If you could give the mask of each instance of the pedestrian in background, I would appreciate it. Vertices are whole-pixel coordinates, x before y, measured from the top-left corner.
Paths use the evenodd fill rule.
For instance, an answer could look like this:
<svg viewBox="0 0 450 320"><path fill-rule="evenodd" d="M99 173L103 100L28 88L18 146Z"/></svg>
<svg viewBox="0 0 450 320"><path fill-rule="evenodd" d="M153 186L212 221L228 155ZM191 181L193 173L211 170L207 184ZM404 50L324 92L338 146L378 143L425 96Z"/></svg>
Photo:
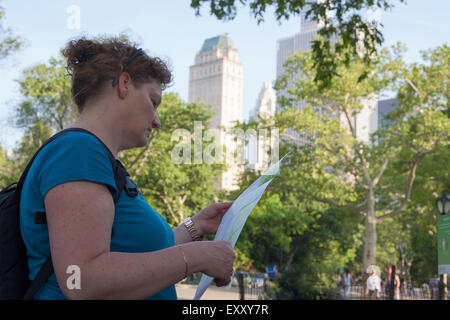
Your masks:
<svg viewBox="0 0 450 320"><path fill-rule="evenodd" d="M434 273L432 278L429 281L429 286L431 293L431 299L434 300L438 300L440 280L436 273Z"/></svg>
<svg viewBox="0 0 450 320"><path fill-rule="evenodd" d="M387 274L385 280L385 292L388 297L390 297L391 284L392 278L393 268L395 268L395 266L393 265L389 265L387 270ZM394 280L394 293L393 297L396 301L400 299L400 281L399 276L395 273Z"/></svg>
<svg viewBox="0 0 450 320"><path fill-rule="evenodd" d="M377 299L379 294L381 291L381 280L379 276L377 274L375 269L372 269L371 274L368 278L367 280L366 287L366 294L369 298L370 299Z"/></svg>
<svg viewBox="0 0 450 320"><path fill-rule="evenodd" d="M343 277L343 278L344 296L347 298L350 291L351 284L352 280L352 276L349 270L349 269L346 268Z"/></svg>

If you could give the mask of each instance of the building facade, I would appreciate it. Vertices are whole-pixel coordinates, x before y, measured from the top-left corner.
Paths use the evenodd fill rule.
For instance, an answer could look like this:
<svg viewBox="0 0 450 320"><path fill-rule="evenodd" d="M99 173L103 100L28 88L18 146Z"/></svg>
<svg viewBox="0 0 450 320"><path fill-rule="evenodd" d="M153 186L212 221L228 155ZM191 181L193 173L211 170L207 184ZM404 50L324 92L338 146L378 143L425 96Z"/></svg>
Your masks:
<svg viewBox="0 0 450 320"><path fill-rule="evenodd" d="M275 137L273 132L255 132L254 135L249 135L248 150L248 154L245 159L248 159L248 168L251 170L262 171L268 168L269 164L271 164L271 155L268 153L275 151L270 149L276 141L272 141ZM265 81L257 99L255 107L250 111L249 120L257 121L259 117L268 119L275 115L276 107L276 95L271 82Z"/></svg>
<svg viewBox="0 0 450 320"><path fill-rule="evenodd" d="M397 99L395 98L391 98L389 99L379 100L378 103L378 115L377 120L378 128L382 127L383 126L388 126L390 122L388 121L390 120L386 119L386 115L390 112L400 107Z"/></svg>
<svg viewBox="0 0 450 320"><path fill-rule="evenodd" d="M228 34L213 37L205 40L200 51L195 55L195 63L190 67L189 82L189 91L188 102L193 103L203 103L212 106L214 114L211 120L210 128L219 130L218 139L219 145L227 147L227 152L223 155L223 159L227 166L227 169L219 180L220 187L227 190L232 190L236 188L236 180L242 172L242 166L239 160L239 156L234 157L229 155L234 155L238 147L230 135L225 133L232 125L234 120L242 121L243 90L243 66L239 59L239 52L233 45L231 39Z"/></svg>
<svg viewBox="0 0 450 320"><path fill-rule="evenodd" d="M304 12L301 16L301 23L300 32L292 36L281 39L277 41L277 78L285 74L284 65L289 57L298 51L302 51L306 52L311 50L312 41L320 29L323 25L323 23L313 21L305 18ZM357 138L361 141L369 143L371 134L377 129L378 107L378 96L374 95L360 99L365 108L353 119L353 125L355 129ZM306 101L295 101L293 107L297 107L300 111L306 105ZM301 140L301 135L296 131L288 129L287 133ZM296 74L289 80L287 88L294 87L294 80L301 74ZM277 91L277 96L288 96L287 89ZM336 35L330 39L331 43L336 43L339 37ZM282 111L281 106L277 105L277 112Z"/></svg>

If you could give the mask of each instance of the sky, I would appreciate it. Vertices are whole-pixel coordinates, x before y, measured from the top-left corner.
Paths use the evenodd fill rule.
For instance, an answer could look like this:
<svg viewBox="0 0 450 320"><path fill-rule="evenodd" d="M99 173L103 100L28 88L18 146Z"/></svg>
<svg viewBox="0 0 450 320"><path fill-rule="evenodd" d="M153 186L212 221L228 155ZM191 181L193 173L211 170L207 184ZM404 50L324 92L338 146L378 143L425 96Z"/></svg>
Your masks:
<svg viewBox="0 0 450 320"><path fill-rule="evenodd" d="M258 25L257 20L252 17L248 8L238 4L238 14L234 20L223 22L209 15L209 8L205 6L201 11L201 16L196 16L194 10L190 6L190 0L131 0L125 1L107 0L40 0L36 1L14 0L0 0L0 5L5 11L5 17L2 21L3 26L12 29L13 33L25 39L27 44L22 50L0 61L0 145L10 150L20 138L22 131L12 126L14 110L21 98L17 81L21 78L23 70L40 63L47 63L50 57L56 57L68 41L81 35L94 36L105 34L116 35L124 32L152 55L161 57L170 63L174 76L174 84L166 91L177 92L185 102L188 97L189 67L193 65L195 56L200 49L204 40L221 34L228 33L239 53L244 70L244 91L242 120L246 120L251 109L255 106L258 95L265 81L274 81L276 76L276 54L277 40L285 37L292 36L300 31L300 17L293 17L288 21L277 22L272 11L268 11L263 22ZM379 16L385 40L384 45L389 46L399 41L405 44L409 50L404 59L408 62L419 62L421 58L420 51L437 47L445 43L449 44L450 32L450 0L408 0L406 4L396 0L392 0L396 7L388 12L381 12ZM73 8L79 11L79 21L75 19Z"/></svg>

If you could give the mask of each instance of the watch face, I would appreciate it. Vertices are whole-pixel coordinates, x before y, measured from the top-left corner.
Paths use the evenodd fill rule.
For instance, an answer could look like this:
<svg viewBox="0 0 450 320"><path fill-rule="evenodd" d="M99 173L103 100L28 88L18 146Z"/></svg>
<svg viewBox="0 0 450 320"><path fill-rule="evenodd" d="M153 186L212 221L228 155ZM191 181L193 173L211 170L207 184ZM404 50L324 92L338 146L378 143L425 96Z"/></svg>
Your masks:
<svg viewBox="0 0 450 320"><path fill-rule="evenodd" d="M193 223L191 219L189 218L188 218L184 221L188 227L191 228L193 225Z"/></svg>
<svg viewBox="0 0 450 320"><path fill-rule="evenodd" d="M200 239L201 238L198 234L193 222L191 218L188 217L184 222L191 236L192 240L194 240L195 241Z"/></svg>

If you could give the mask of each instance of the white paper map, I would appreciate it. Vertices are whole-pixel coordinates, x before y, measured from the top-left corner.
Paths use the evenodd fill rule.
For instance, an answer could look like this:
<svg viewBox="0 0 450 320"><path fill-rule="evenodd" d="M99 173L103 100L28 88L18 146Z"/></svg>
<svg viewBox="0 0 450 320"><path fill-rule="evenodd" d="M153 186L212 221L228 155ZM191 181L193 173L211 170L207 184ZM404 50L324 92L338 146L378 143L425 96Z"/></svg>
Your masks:
<svg viewBox="0 0 450 320"><path fill-rule="evenodd" d="M279 175L281 163L286 156L286 155L267 170L235 200L222 219L214 240L225 240L231 243L233 248L249 215L260 199L266 188L268 186L275 176ZM194 299L195 300L199 300L209 286L213 278L204 274L203 274L198 286Z"/></svg>

